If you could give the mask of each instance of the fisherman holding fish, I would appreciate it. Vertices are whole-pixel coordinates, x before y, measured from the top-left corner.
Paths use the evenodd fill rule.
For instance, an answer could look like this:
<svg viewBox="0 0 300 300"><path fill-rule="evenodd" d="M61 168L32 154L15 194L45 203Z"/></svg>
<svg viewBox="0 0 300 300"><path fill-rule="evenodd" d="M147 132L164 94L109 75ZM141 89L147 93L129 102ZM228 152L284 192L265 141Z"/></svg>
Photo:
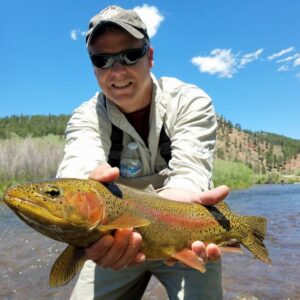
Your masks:
<svg viewBox="0 0 300 300"><path fill-rule="evenodd" d="M151 185L155 194L176 201L194 202L212 206L223 200L228 195L228 188L224 186L213 188L211 178L217 125L215 112L210 98L204 91L193 85L168 77L156 78L150 71L153 65L154 49L151 47L145 24L133 10L125 10L116 6L109 6L93 17L90 21L86 37L86 45L101 91L74 111L66 130L67 139L64 158L59 168L57 177L89 178L102 182L117 181L143 189ZM205 245L200 241L191 241L190 249L207 264L205 274L176 262L172 267L159 260L148 260L139 248L142 242L142 236L131 228L125 228L106 235L86 249L86 255L89 259L81 272L70 299L140 299L152 275L156 276L166 289L170 299L222 299L220 249L214 244ZM126 178L119 176L120 160L129 142L135 142L141 165L140 176L133 178Z"/></svg>

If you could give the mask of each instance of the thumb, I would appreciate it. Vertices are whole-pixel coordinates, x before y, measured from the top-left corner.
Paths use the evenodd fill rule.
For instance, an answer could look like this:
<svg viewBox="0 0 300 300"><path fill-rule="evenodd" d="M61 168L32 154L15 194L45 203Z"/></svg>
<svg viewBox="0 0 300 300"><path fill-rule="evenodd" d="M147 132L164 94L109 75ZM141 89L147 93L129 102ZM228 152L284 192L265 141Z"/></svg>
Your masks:
<svg viewBox="0 0 300 300"><path fill-rule="evenodd" d="M90 174L88 178L102 182L110 182L116 180L119 176L119 169L115 167L111 167L109 164L105 164L97 166Z"/></svg>
<svg viewBox="0 0 300 300"><path fill-rule="evenodd" d="M229 187L225 185L221 185L221 186L215 188L211 190L205 191L201 193L197 202L198 202L204 205L214 205L226 198L229 193Z"/></svg>

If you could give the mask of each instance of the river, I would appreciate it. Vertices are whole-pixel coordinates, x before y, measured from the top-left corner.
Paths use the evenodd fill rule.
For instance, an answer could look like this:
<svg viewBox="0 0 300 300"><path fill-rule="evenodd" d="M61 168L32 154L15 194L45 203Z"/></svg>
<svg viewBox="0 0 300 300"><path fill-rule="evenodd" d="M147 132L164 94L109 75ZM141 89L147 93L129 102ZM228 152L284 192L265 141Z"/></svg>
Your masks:
<svg viewBox="0 0 300 300"><path fill-rule="evenodd" d="M246 215L261 215L268 218L268 231L265 244L268 248L273 262L272 266L267 265L253 258L246 249L243 254L223 254L223 276L224 300L234 299L253 300L260 299L300 300L300 184L293 185L262 185L243 190L233 191L227 200L233 211ZM22 223L5 205L0 205L0 299L6 300L45 299L58 300L67 299L74 285L75 279L65 287L52 289L48 287L48 275L53 263L65 245L49 239L41 235ZM142 300L163 300L167 299L164 289L157 280L152 279Z"/></svg>

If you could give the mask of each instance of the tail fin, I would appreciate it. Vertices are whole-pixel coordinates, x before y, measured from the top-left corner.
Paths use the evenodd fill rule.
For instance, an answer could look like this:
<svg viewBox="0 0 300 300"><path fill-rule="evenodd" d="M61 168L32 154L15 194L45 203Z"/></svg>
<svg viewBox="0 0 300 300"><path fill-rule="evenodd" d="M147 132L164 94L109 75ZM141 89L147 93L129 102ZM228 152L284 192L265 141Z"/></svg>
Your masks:
<svg viewBox="0 0 300 300"><path fill-rule="evenodd" d="M267 263L271 264L271 260L269 257L269 253L266 247L263 242L264 238L265 238L266 232L267 219L263 217L249 216L242 216L241 219L242 222L248 224L250 231L246 238L242 239L241 243L259 259L264 262Z"/></svg>

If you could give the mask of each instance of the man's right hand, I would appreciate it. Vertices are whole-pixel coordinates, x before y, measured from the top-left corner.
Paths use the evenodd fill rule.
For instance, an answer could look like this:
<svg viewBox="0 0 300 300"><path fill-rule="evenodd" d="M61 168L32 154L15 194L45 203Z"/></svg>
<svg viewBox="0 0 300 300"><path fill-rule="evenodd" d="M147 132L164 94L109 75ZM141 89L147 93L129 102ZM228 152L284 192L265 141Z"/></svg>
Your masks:
<svg viewBox="0 0 300 300"><path fill-rule="evenodd" d="M145 260L145 255L139 251L142 240L141 234L135 232L131 229L121 229L115 231L114 235L108 234L103 236L96 242L86 249L87 258L92 260L101 267L106 268L111 268L117 270L128 266L132 266L140 263ZM91 172L89 178L95 180L102 182L110 182L116 180L119 176L119 168L113 168L108 164L104 164L99 166Z"/></svg>

